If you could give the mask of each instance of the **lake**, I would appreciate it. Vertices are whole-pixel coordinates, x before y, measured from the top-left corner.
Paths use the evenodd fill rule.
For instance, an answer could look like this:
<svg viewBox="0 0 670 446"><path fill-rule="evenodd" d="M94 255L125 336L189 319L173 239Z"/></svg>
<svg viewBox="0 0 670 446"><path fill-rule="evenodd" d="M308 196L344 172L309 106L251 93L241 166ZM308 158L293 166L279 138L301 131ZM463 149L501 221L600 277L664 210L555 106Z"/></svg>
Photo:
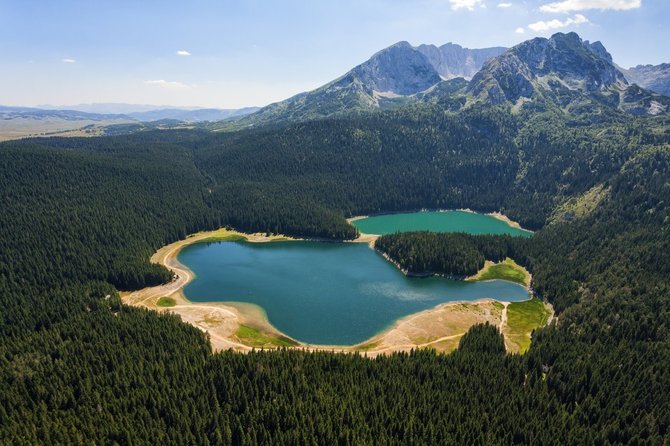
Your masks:
<svg viewBox="0 0 670 446"><path fill-rule="evenodd" d="M196 273L196 278L185 287L184 293L192 302L243 302L255 304L264 309L270 322L278 329L294 339L311 344L350 345L363 342L391 325L400 318L451 301L469 301L488 298L506 301L521 301L529 298L527 290L519 285L506 281L466 282L437 277L422 278L408 277L365 243L334 243L303 241L287 241L264 243L250 243L243 240L196 244L185 247L179 254L178 260Z"/></svg>
<svg viewBox="0 0 670 446"><path fill-rule="evenodd" d="M381 215L369 217L353 221L352 223L361 233L383 235L398 232L421 231L444 232L465 232L471 234L506 234L514 236L530 236L533 232L512 227L508 223L489 215L463 211L427 211Z"/></svg>

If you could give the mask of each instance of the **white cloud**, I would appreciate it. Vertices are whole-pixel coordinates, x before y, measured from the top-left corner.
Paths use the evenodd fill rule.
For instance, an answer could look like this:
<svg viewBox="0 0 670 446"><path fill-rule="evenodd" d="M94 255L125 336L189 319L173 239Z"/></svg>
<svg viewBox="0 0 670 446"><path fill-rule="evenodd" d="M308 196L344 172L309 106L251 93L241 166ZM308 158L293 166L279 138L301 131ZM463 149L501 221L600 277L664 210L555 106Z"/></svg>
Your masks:
<svg viewBox="0 0 670 446"><path fill-rule="evenodd" d="M563 21L556 19L549 21L540 21L527 25L532 30L538 32L548 31L567 27L573 25L577 25L587 23L589 22L587 18L580 14L576 14L572 19L570 17Z"/></svg>
<svg viewBox="0 0 670 446"><path fill-rule="evenodd" d="M145 84L173 90L185 90L193 88L194 86L175 81L168 81L162 79L158 80L148 80L144 81Z"/></svg>
<svg viewBox="0 0 670 446"><path fill-rule="evenodd" d="M523 34L525 33L525 29L522 27L518 27L517 29L516 27L515 33L519 34Z"/></svg>
<svg viewBox="0 0 670 446"><path fill-rule="evenodd" d="M478 6L486 6L483 4L483 0L449 0L452 9L455 10L466 9L472 11Z"/></svg>
<svg viewBox="0 0 670 446"><path fill-rule="evenodd" d="M641 7L642 0L565 0L546 4L540 7L540 10L544 12L555 13L561 13L593 9L604 10L629 10L639 8Z"/></svg>
<svg viewBox="0 0 670 446"><path fill-rule="evenodd" d="M176 53L177 55L182 56L191 56L191 53L185 50L178 50Z"/></svg>
<svg viewBox="0 0 670 446"><path fill-rule="evenodd" d="M512 3L500 3L496 6L499 8L510 8L512 5Z"/></svg>
<svg viewBox="0 0 670 446"><path fill-rule="evenodd" d="M76 63L76 60L71 58L65 58L61 59L61 62L65 63L72 64Z"/></svg>

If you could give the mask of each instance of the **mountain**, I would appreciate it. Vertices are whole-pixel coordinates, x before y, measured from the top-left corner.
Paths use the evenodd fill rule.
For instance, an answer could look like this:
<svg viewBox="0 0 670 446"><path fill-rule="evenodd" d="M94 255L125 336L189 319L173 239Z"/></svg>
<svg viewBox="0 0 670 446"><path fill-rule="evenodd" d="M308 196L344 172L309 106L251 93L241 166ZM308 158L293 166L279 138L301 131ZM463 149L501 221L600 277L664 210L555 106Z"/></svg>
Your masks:
<svg viewBox="0 0 670 446"><path fill-rule="evenodd" d="M611 56L600 42L591 43L583 40L575 33L558 33L549 38L537 38L521 43L497 57L490 59L473 78L467 89L470 103L482 102L492 104L511 103L518 107L528 102L556 105L568 111L579 113L616 109L637 115L649 114L654 115L667 112L670 106L670 99L628 83L623 73L616 68Z"/></svg>
<svg viewBox="0 0 670 446"><path fill-rule="evenodd" d="M468 49L451 43L438 47L431 45L422 45L416 48L404 41L397 43L374 54L370 59L354 68L342 76L313 91L299 94L284 101L272 104L236 123L241 126L253 126L289 120L296 121L322 118L358 112L392 108L421 100L417 95L428 92L442 82L456 78L471 78L489 58L504 52L505 48ZM441 89L452 91L454 83Z"/></svg>
<svg viewBox="0 0 670 446"><path fill-rule="evenodd" d="M626 69L622 69L622 71L629 82L640 86L641 87L666 96L670 96L670 63L664 63L659 65L640 65Z"/></svg>
<svg viewBox="0 0 670 446"><path fill-rule="evenodd" d="M670 65L655 67L638 67L628 74L629 78L637 74L636 85L631 85L622 71L615 65L609 52L600 42L583 41L576 33L558 33L549 38L534 38L509 49L501 47L470 49L451 43L440 46L430 45L413 46L404 40L380 51L342 76L315 90L298 94L284 101L272 104L224 126L216 124L211 128L241 128L291 121L301 121L395 108L412 103L432 103L452 112L478 103L498 105L507 103L518 109L528 103L542 108L557 107L576 116L592 120L617 111L637 115L667 114L670 110L670 98L657 94L670 76Z"/></svg>

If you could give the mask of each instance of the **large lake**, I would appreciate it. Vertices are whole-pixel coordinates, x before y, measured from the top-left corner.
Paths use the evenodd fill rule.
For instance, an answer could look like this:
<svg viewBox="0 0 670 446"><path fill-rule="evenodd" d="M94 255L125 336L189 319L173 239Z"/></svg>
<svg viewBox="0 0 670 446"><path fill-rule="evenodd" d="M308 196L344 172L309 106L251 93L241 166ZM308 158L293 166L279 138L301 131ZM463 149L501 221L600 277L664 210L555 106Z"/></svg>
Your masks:
<svg viewBox="0 0 670 446"><path fill-rule="evenodd" d="M257 243L227 241L189 245L180 252L178 260L195 272L196 277L184 290L187 297L193 302L230 301L252 303L260 306L266 311L269 321L281 331L300 341L313 344L350 345L364 341L388 327L401 317L433 307L439 303L462 300L468 301L487 298L510 301L526 300L529 296L526 289L514 283L502 281L478 282L466 282L437 277L425 278L407 277L393 265L363 243L329 243L308 241Z"/></svg>
<svg viewBox="0 0 670 446"><path fill-rule="evenodd" d="M351 222L361 233L383 235L398 232L418 231L447 232L465 232L471 234L508 234L514 236L529 236L533 233L526 230L515 228L503 221L488 215L464 211L425 211L409 213L389 214L369 217Z"/></svg>

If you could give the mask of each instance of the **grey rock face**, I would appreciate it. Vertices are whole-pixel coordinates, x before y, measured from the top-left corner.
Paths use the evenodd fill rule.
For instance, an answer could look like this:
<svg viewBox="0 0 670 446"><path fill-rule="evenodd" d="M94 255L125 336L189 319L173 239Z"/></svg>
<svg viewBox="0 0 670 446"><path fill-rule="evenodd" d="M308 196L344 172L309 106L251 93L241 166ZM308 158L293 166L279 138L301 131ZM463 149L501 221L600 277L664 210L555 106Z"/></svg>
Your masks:
<svg viewBox="0 0 670 446"><path fill-rule="evenodd" d="M439 47L432 45L420 45L416 49L427 57L430 62L442 78L449 79L460 77L470 80L477 73L488 60L501 54L507 50L503 47L496 47L480 49L472 49L464 48L459 45L451 43L448 43Z"/></svg>
<svg viewBox="0 0 670 446"><path fill-rule="evenodd" d="M610 53L606 49L600 41L597 41L591 44L588 40L583 42L584 47L590 50L595 54L611 63L613 63L612 57Z"/></svg>
<svg viewBox="0 0 670 446"><path fill-rule="evenodd" d="M339 80L335 81L336 85L345 84L357 81L361 83L370 95L373 91L394 93L400 95L410 95L423 91L441 81L439 74L424 55L417 51L408 42L400 42L375 54L367 61L353 69Z"/></svg>
<svg viewBox="0 0 670 446"><path fill-rule="evenodd" d="M468 92L478 99L498 103L509 101L514 102L521 98L535 98L544 91L557 92L561 91L583 93L608 93L613 89L625 88L627 83L622 73L612 64L610 55L599 42L593 43L583 42L576 33L557 33L549 39L537 38L521 43L498 57L491 59L473 79L468 88Z"/></svg>
<svg viewBox="0 0 670 446"><path fill-rule="evenodd" d="M416 48L405 42L399 42L373 55L370 59L354 68L339 78L315 90L297 95L284 101L270 105L253 114L238 121L242 125L254 125L291 120L295 121L341 115L354 112L393 108L413 102L428 101L439 103L450 109L457 108L459 103L438 97L453 95L455 91L464 89L462 82L442 85L444 79L449 79L471 77L489 58L502 52L505 48L491 48L479 50L472 50L453 44L447 44L440 47L426 45Z"/></svg>
<svg viewBox="0 0 670 446"><path fill-rule="evenodd" d="M623 71L628 81L644 88L666 96L670 97L670 63L665 63L658 65L639 65Z"/></svg>

